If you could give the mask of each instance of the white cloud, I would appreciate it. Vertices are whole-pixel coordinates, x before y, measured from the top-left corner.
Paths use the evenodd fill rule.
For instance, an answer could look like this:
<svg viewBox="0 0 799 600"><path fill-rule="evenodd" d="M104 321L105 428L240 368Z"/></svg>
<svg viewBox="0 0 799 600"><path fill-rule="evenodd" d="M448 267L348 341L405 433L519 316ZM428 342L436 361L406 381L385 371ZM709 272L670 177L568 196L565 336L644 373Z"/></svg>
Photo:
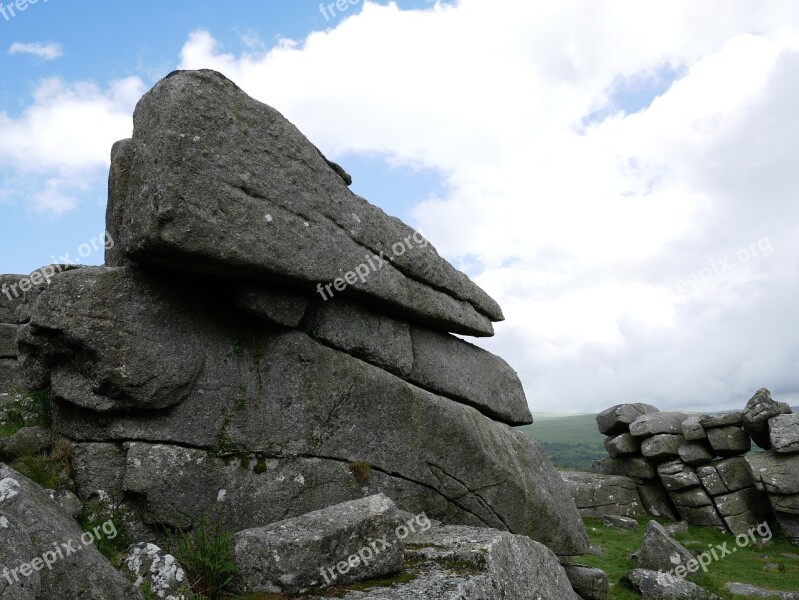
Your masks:
<svg viewBox="0 0 799 600"><path fill-rule="evenodd" d="M647 400L665 407L705 408L742 405L755 389L768 384L785 397L799 397L799 333L777 323L796 321L797 309L782 299L795 293L799 246L795 203L798 118L793 107L799 98L799 8L789 2L729 3L723 17L714 6L684 1L656 4L631 1L533 3L523 0L463 0L456 6L439 4L424 12L370 4L329 31L313 33L303 44L284 44L267 53L226 54L209 32L195 32L183 47L180 67L220 69L250 93L282 111L327 152L346 162L346 153L380 153L390 161L438 169L449 183L447 196L427 198L414 209L416 223L455 263L478 265L475 278L503 304L507 318L494 338L479 343L506 357L520 371L534 411L596 410L617 402ZM631 115L616 110L601 122L585 125L587 116L604 109L625 82L654 80L664 72L679 72L682 77L646 109ZM755 257L733 271L677 290L677 283L766 236L774 243L774 254Z"/></svg>
<svg viewBox="0 0 799 600"><path fill-rule="evenodd" d="M57 78L43 79L35 88L32 104L16 117L0 111L0 164L15 174L3 180L0 191L4 197L26 198L35 210L60 214L74 208L91 181L106 177L111 145L118 140L131 135L133 106L145 90L144 82L135 77L113 81L105 90L90 82L67 83Z"/></svg>
<svg viewBox="0 0 799 600"><path fill-rule="evenodd" d="M41 43L27 43L13 42L8 51L8 55L25 54L29 54L48 61L56 59L63 55L63 49L61 45L56 43L43 44Z"/></svg>
<svg viewBox="0 0 799 600"><path fill-rule="evenodd" d="M799 117L799 5L788 0L754 4L730 0L721 14L715 5L684 0L647 4L634 0L531 2L527 0L463 0L413 12L365 1L363 10L300 42L285 40L265 52L253 37L242 54L226 53L210 32L197 31L187 39L180 56L181 68L213 68L223 72L254 96L282 111L328 154L346 163L348 153L378 153L391 162L437 169L446 180L444 196L422 199L413 211L415 223L453 263L473 266L470 273L503 305L507 319L482 345L506 358L521 374L534 412L598 410L616 402L647 401L665 408L741 407L754 390L764 385L795 403L799 395L799 333L795 298L799 290L799 205L796 201ZM104 170L111 141L129 134L132 106L144 89L141 81L130 78L103 90L88 84L41 82L33 105L18 118L0 114L0 161L14 160L20 175L57 173L39 203L53 210L68 207L80 195L74 172ZM618 108L631 82L655 81L665 73L680 73L680 78L644 110L629 115ZM677 285L722 260L737 266L691 285ZM767 238L774 251L738 261L740 251Z"/></svg>

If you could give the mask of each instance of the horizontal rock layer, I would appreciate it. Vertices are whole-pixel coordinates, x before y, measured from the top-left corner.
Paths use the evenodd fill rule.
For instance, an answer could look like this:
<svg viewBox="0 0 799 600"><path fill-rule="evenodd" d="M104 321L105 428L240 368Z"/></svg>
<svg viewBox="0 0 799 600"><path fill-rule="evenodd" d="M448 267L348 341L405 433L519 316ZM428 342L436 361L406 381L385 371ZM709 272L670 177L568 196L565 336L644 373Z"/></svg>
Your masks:
<svg viewBox="0 0 799 600"><path fill-rule="evenodd" d="M50 371L56 429L63 435L81 442L139 441L174 446L222 455L253 454L265 459L317 459L341 464L364 463L372 470L443 500L430 511L469 516L470 522L527 534L564 554L580 554L588 545L575 506L561 502L567 490L540 447L521 433L488 418L470 406L423 390L384 370L315 341L304 333L275 326L219 304L219 298L202 296L193 285L172 280L170 285L129 268L87 268L61 274L31 297L30 321L23 326L24 350L30 362L45 364ZM166 478L163 488L151 479L127 481L129 491L148 496L148 507L158 506L159 493L170 499L166 506L181 505L180 499L169 496L175 473L152 475ZM330 498L315 496L307 510L321 509ZM193 493L184 500L199 511L201 503ZM361 496L356 489L341 501ZM127 468L126 477L131 480L137 471ZM272 504L280 506L286 502L274 497Z"/></svg>
<svg viewBox="0 0 799 600"><path fill-rule="evenodd" d="M117 243L107 258L108 265L122 265L126 259L175 269L294 283L313 290L319 283L322 295L348 294L367 298L427 327L478 336L493 335L492 321L502 320L501 308L482 290L443 259L421 235L353 193L316 147L277 111L253 99L220 74L212 71L177 71L161 81L136 105L133 138L115 146L109 191L108 228ZM337 287L324 288L339 279Z"/></svg>

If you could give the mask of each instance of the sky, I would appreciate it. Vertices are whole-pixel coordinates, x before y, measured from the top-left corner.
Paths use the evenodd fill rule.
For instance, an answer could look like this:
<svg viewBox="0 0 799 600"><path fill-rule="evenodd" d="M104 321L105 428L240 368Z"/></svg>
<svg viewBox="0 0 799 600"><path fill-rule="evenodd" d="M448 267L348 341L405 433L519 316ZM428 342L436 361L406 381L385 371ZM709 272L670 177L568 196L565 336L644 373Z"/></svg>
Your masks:
<svg viewBox="0 0 799 600"><path fill-rule="evenodd" d="M346 0L343 10L317 0L241 0L231 3L180 0L115 3L92 0L18 0L25 9L0 2L0 273L25 273L55 260L102 264L100 252L82 252L103 231L110 147L114 141L130 136L135 102L172 69L214 68L255 97L279 110L354 177L353 190L425 234L441 254L498 300L506 313L493 338L471 340L506 359L520 375L533 412L595 412L621 402L647 402L664 409L706 411L741 408L757 389L768 386L775 398L799 405L799 3L791 1L643 2L639 0L518 0L384 1Z"/></svg>

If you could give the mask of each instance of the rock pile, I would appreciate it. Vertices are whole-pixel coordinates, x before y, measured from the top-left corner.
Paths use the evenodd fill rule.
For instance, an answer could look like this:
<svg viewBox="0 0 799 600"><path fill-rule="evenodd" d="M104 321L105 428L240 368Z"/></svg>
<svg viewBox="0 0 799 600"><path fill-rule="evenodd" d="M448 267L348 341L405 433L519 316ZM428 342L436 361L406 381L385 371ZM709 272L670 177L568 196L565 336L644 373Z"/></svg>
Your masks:
<svg viewBox="0 0 799 600"><path fill-rule="evenodd" d="M629 404L611 407L596 416L600 432L606 434L605 446L610 457L593 464L594 475L582 474L583 487L601 487L607 474L626 477L637 486L641 503L651 514L669 516L669 503L677 515L691 524L716 527L736 534L745 533L774 514L790 539L799 540L799 483L799 420L787 405L773 401L768 390L762 388L750 399L744 410L710 415L690 415L660 411L651 405ZM644 498L657 489L668 494L667 505L654 508ZM585 503L586 493L577 494L573 488L578 506L584 514L592 508ZM618 506L609 511L599 504L593 509L608 514L623 514ZM748 454L753 441L768 452ZM645 494L641 489L649 485L650 491Z"/></svg>
<svg viewBox="0 0 799 600"><path fill-rule="evenodd" d="M382 493L410 514L423 513L448 524L491 528L531 537L563 557L583 554L589 546L582 522L564 484L539 445L510 426L533 422L520 382L507 362L451 334L489 336L502 314L497 302L443 259L422 235L349 191L348 176L275 110L252 99L219 73L210 71L174 72L141 99L135 111L133 138L114 145L109 183L108 230L115 243L107 250L105 266L66 270L30 290L18 310L17 348L28 388L50 388L54 429L72 442L75 482L80 499L105 498L124 508L139 539L157 542L163 529L188 527L205 515L232 531L261 527L340 503Z"/></svg>
<svg viewBox="0 0 799 600"><path fill-rule="evenodd" d="M769 420L771 449L761 453L754 453L745 457L757 489L767 494L773 512L785 535L794 543L799 545L799 413L777 415Z"/></svg>

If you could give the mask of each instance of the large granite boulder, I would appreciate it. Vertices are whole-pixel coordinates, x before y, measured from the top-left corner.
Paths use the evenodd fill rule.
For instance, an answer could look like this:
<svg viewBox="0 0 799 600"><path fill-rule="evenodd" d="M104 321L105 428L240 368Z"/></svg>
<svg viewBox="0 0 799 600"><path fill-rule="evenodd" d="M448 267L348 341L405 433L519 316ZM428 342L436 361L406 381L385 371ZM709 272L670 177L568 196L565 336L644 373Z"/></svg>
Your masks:
<svg viewBox="0 0 799 600"><path fill-rule="evenodd" d="M667 434L657 434L647 438L642 442L641 449L642 455L646 458L654 462L659 463L677 458L679 454L679 449L685 441L684 437L680 434Z"/></svg>
<svg viewBox="0 0 799 600"><path fill-rule="evenodd" d="M88 600L144 600L141 592L126 580L95 547L96 534L114 537L119 534L116 529L105 525L96 532L83 532L72 518L66 514L39 486L0 462L0 572L7 574L0 577L0 597L11 600L51 600L57 598L77 598Z"/></svg>
<svg viewBox="0 0 799 600"><path fill-rule="evenodd" d="M757 445L764 449L769 449L771 445L769 434L769 419L782 414L788 414L793 412L788 404L774 401L768 389L762 388L756 392L747 403L742 416L743 428Z"/></svg>
<svg viewBox="0 0 799 600"><path fill-rule="evenodd" d="M799 453L799 413L793 413L773 417L769 421L770 440L772 448L777 452L783 454Z"/></svg>
<svg viewBox="0 0 799 600"><path fill-rule="evenodd" d="M612 437L607 437L604 442L604 446L606 450L611 458L618 458L628 456L634 456L640 453L640 440L634 437L629 433L625 433Z"/></svg>
<svg viewBox="0 0 799 600"><path fill-rule="evenodd" d="M24 387L25 381L22 369L16 358L0 358L0 393L5 392L9 392Z"/></svg>
<svg viewBox="0 0 799 600"><path fill-rule="evenodd" d="M773 449L765 452L748 454L745 458L756 486L767 494L775 516L786 537L795 544L799 545L799 455L793 454L778 454Z"/></svg>
<svg viewBox="0 0 799 600"><path fill-rule="evenodd" d="M601 412L596 416L597 425L600 433L610 436L619 435L629 431L630 424L642 415L650 413L658 412L657 408L651 405L640 403L632 403L616 405Z"/></svg>
<svg viewBox="0 0 799 600"><path fill-rule="evenodd" d="M311 590L394 574L401 569L404 559L404 541L410 533L409 526L417 525L416 518L404 525L396 507L390 499L381 494L354 501L346 502L262 527L240 531L231 538L231 549L236 568L234 587L239 594L268 593L303 593ZM418 527L426 530L431 527L430 521L424 516L419 519Z"/></svg>
<svg viewBox="0 0 799 600"><path fill-rule="evenodd" d="M0 359L15 359L17 355L16 344L18 325L5 323L0 322Z"/></svg>
<svg viewBox="0 0 799 600"><path fill-rule="evenodd" d="M409 381L436 393L458 399L477 408L492 418L511 425L529 424L533 421L522 386L517 374L503 359L454 336L413 326L411 333L413 344L413 367L408 377Z"/></svg>
<svg viewBox="0 0 799 600"><path fill-rule="evenodd" d="M642 546L637 553L637 568L667 572L672 571L680 566L684 566L695 557L688 550L678 542L671 538L664 528L657 521L649 521L646 529Z"/></svg>
<svg viewBox="0 0 799 600"><path fill-rule="evenodd" d="M493 334L492 322L504 318L497 303L459 271L446 262L420 234L354 194L318 149L276 110L249 97L233 83L215 71L176 71L161 81L139 101L135 111L133 138L114 147L107 220L108 230L117 243L107 260L108 265L124 265L124 259L181 270L289 283L318 293L323 300L338 295L360 296L427 327L482 337Z"/></svg>
<svg viewBox="0 0 799 600"><path fill-rule="evenodd" d="M591 473L562 471L561 474L581 515L585 517L602 517L606 515L612 515L636 518L642 517L646 515L634 481L626 477Z"/></svg>
<svg viewBox="0 0 799 600"><path fill-rule="evenodd" d="M223 470L213 471L218 480L197 475L187 466L180 476L161 467L167 457L188 454L244 455L271 461L292 461L293 476L314 479L319 471L302 472L309 460L323 464L324 477L340 478L335 484L338 502L363 497L364 492L340 471L348 472L347 463L364 463L384 481L404 490L408 510L418 509L448 522L488 526L532 536L562 554L581 554L588 544L576 507L561 500L569 493L538 443L457 400L433 394L382 369L315 341L303 332L275 326L218 303L216 296L202 293L192 282L145 274L135 269L97 267L65 272L31 296L24 349L30 359L50 369L54 424L59 433L77 442L153 442L152 449L133 444L127 448L127 463L139 459L143 468L126 469L126 492L145 499L149 522L165 526L196 515L213 506L227 476ZM265 510L276 520L294 515L278 514L297 489L269 488L271 507L262 507L253 501L238 513L242 526L258 526ZM294 514L323 508L331 498L308 492ZM245 470L251 491L271 486L269 479ZM209 483L209 489L194 492L199 480ZM78 482L90 477L77 473ZM210 464L196 470L208 472Z"/></svg>
<svg viewBox="0 0 799 600"><path fill-rule="evenodd" d="M700 481L694 469L678 460L665 463L658 466L658 472L661 480L666 490L670 491L675 491L688 488L696 487L700 485Z"/></svg>
<svg viewBox="0 0 799 600"><path fill-rule="evenodd" d="M624 577L636 591L640 593L643 599L648 600L719 600L718 596L710 593L698 585L667 572L660 572L644 569L633 569Z"/></svg>
<svg viewBox="0 0 799 600"><path fill-rule="evenodd" d="M642 457L627 457L618 459L605 458L595 461L592 465L592 471L597 473L611 475L618 475L643 480L649 480L656 479L658 476L656 465L648 461Z"/></svg>
<svg viewBox="0 0 799 600"><path fill-rule="evenodd" d="M742 426L742 411L737 410L735 411L729 411L707 415L703 415L699 417L699 423L706 429L728 426Z"/></svg>
<svg viewBox="0 0 799 600"><path fill-rule="evenodd" d="M0 276L0 323L7 323L16 324L18 321L16 311L19 305L23 302L25 290L20 287L20 282L28 277L24 275L14 274L4 274Z"/></svg>
<svg viewBox="0 0 799 600"><path fill-rule="evenodd" d="M604 600L608 597L609 583L608 575L600 569L583 565L567 563L563 565L566 574L575 592L584 600Z"/></svg>
<svg viewBox="0 0 799 600"><path fill-rule="evenodd" d="M686 419L686 415L682 413L670 412L655 412L642 415L630 424L629 430L632 435L638 437L648 437L660 434L675 434L682 435L682 423Z"/></svg>
<svg viewBox="0 0 799 600"><path fill-rule="evenodd" d="M683 435L687 441L701 441L706 439L706 433L704 428L701 423L701 415L693 415L684 420L681 426Z"/></svg>
<svg viewBox="0 0 799 600"><path fill-rule="evenodd" d="M741 427L730 425L711 428L706 430L708 441L711 448L714 453L720 456L726 457L731 456L737 456L747 453L751 448L751 442L749 437Z"/></svg>
<svg viewBox="0 0 799 600"><path fill-rule="evenodd" d="M708 463L713 459L713 455L706 441L687 441L679 447L678 452L680 459L686 464L692 467L700 466Z"/></svg>

